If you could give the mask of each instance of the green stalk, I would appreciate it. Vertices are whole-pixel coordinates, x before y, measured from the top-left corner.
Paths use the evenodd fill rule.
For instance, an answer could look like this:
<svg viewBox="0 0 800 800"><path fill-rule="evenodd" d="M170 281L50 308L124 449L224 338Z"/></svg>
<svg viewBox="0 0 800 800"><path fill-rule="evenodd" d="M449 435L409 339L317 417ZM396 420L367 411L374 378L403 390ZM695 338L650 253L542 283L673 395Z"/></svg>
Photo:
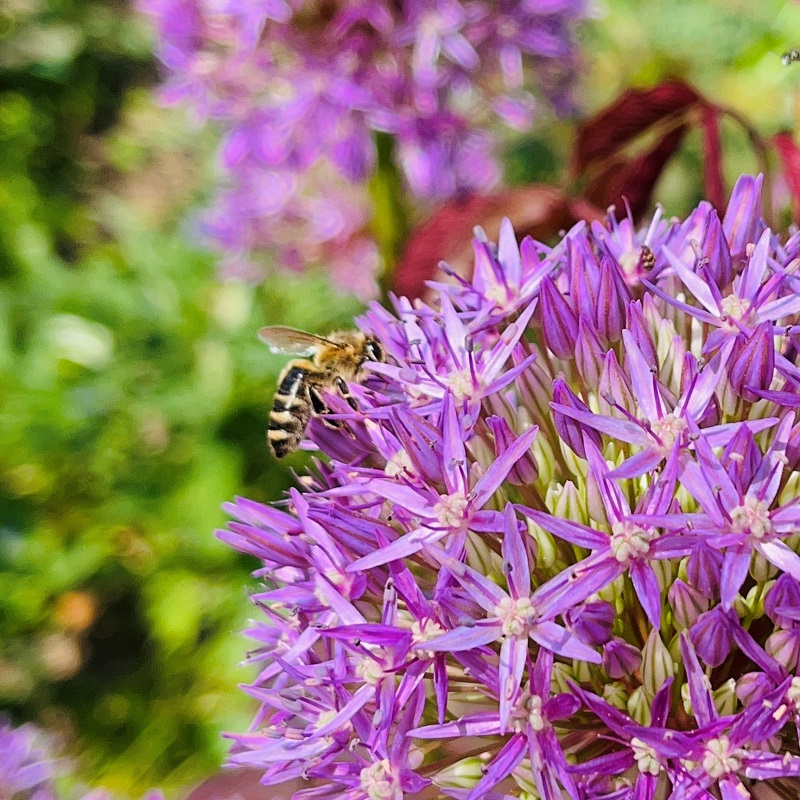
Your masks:
<svg viewBox="0 0 800 800"><path fill-rule="evenodd" d="M392 279L404 244L410 228L402 181L395 156L395 139L390 134L379 132L375 134L377 157L376 169L368 184L369 192L373 204L374 212L371 223L372 233L378 245L383 265L378 280L381 297L385 299L392 284Z"/></svg>

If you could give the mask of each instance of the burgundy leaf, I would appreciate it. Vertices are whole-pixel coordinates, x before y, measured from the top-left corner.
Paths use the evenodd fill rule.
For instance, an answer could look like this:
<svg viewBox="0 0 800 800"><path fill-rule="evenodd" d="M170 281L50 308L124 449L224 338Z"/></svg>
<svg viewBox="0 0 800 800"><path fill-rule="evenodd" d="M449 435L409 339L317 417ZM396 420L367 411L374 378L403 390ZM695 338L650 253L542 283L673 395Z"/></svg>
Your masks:
<svg viewBox="0 0 800 800"><path fill-rule="evenodd" d="M573 156L573 174L577 176L594 162L604 159L612 155L656 123L685 110L697 103L705 103L702 97L691 87L681 81L674 80L663 83L650 89L629 89L610 105L596 115L581 127Z"/></svg>
<svg viewBox="0 0 800 800"><path fill-rule="evenodd" d="M703 134L703 155L705 194L706 198L721 214L727 204L722 172L722 157L718 111L712 106L703 106L701 114L701 123Z"/></svg>
<svg viewBox="0 0 800 800"><path fill-rule="evenodd" d="M800 150L793 140L791 133L787 132L780 132L772 138L780 161L783 174L792 196L793 214L795 220L800 219Z"/></svg>
<svg viewBox="0 0 800 800"><path fill-rule="evenodd" d="M393 277L392 289L397 293L411 298L423 296L426 291L425 281L444 277L438 265L443 260L459 274L466 276L471 275L473 255L472 241L474 228L477 224L484 228L490 240L496 241L503 217L509 218L520 240L528 235L540 240L545 240L570 227L579 219L603 219L603 213L588 202L568 199L560 188L545 184L535 184L527 186L511 188L492 195L474 195L444 204L422 225L412 233Z"/></svg>
<svg viewBox="0 0 800 800"><path fill-rule="evenodd" d="M681 125L662 136L651 149L627 161L620 160L608 167L586 187L585 196L597 206L606 207L613 205L620 205L625 197L635 218L638 218L648 207L656 183L664 167L681 143L688 129L686 125Z"/></svg>

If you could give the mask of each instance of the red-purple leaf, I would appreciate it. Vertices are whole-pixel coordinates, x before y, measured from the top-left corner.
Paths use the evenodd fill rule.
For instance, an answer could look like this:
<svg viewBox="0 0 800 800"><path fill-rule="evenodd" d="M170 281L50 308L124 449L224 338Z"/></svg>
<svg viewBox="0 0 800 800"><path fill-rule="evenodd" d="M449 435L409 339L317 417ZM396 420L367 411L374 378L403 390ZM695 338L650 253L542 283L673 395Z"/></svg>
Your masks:
<svg viewBox="0 0 800 800"><path fill-rule="evenodd" d="M681 125L662 136L654 146L645 152L631 159L624 161L617 161L607 168L586 187L585 197L598 206L622 205L624 199L628 202L634 218L638 218L648 208L655 185L665 165L679 146L688 129L686 125Z"/></svg>
<svg viewBox="0 0 800 800"><path fill-rule="evenodd" d="M706 102L693 88L680 80L668 81L650 89L629 89L610 105L596 115L581 127L573 154L573 175L579 175L594 162L607 158L615 153L655 124L688 109L692 105Z"/></svg>
<svg viewBox="0 0 800 800"><path fill-rule="evenodd" d="M722 157L718 111L713 106L703 106L701 113L701 123L703 134L703 160L705 195L707 199L721 214L726 205L726 196L722 172Z"/></svg>
<svg viewBox="0 0 800 800"><path fill-rule="evenodd" d="M791 134L783 131L772 138L781 164L782 172L792 196L793 214L795 220L800 219L800 150L794 141Z"/></svg>
<svg viewBox="0 0 800 800"><path fill-rule="evenodd" d="M490 239L496 241L503 216L510 218L519 239L529 234L537 239L546 239L571 226L579 219L603 219L603 212L587 202L568 199L560 189L546 184L536 184L528 186L512 188L490 196L473 196L444 204L422 225L413 232L393 277L392 289L399 294L413 298L423 296L426 291L425 281L444 277L437 265L444 260L460 275L471 275L473 255L472 243L474 226L482 226Z"/></svg>

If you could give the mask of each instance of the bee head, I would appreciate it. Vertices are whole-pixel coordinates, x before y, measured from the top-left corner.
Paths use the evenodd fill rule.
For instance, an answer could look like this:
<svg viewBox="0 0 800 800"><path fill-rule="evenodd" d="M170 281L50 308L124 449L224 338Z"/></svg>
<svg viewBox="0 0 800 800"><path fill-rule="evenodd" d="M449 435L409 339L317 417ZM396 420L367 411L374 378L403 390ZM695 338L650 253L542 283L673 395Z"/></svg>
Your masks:
<svg viewBox="0 0 800 800"><path fill-rule="evenodd" d="M376 339L370 337L366 339L364 351L368 360L379 362L384 361L385 355L383 348Z"/></svg>

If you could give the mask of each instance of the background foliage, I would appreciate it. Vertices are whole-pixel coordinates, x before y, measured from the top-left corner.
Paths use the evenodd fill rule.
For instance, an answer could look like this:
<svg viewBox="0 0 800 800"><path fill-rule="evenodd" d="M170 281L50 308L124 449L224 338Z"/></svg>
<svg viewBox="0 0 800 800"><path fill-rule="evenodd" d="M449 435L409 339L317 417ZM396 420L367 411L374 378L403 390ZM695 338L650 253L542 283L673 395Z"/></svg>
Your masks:
<svg viewBox="0 0 800 800"><path fill-rule="evenodd" d="M219 731L247 727L251 707L236 686L245 677L238 665L247 646L238 633L246 618L250 564L214 540L212 530L225 522L221 504L238 492L257 499L276 499L290 482L290 465L280 467L267 455L264 432L269 396L281 364L253 336L266 321L323 331L347 324L358 309L354 301L331 291L323 275L287 276L256 289L216 281L212 257L198 246L191 212L205 200L215 176L214 131L197 129L177 111L159 109L150 91L159 78L146 25L122 1L9 0L0 9L0 594L0 707L17 722L32 720L60 733L84 780L133 794L158 784L170 792L215 771L225 752ZM736 107L766 136L795 124L799 70L780 67L779 53L800 43L800 12L788 1L609 2L583 32L586 71L580 93L587 112L611 101L625 86L650 86L668 76L683 77L715 100ZM560 179L574 134L566 123L551 123L534 136L509 140L507 166L510 182ZM688 140L655 192L670 214L684 212L700 199L700 136ZM745 134L726 123L726 178L754 168Z"/></svg>

